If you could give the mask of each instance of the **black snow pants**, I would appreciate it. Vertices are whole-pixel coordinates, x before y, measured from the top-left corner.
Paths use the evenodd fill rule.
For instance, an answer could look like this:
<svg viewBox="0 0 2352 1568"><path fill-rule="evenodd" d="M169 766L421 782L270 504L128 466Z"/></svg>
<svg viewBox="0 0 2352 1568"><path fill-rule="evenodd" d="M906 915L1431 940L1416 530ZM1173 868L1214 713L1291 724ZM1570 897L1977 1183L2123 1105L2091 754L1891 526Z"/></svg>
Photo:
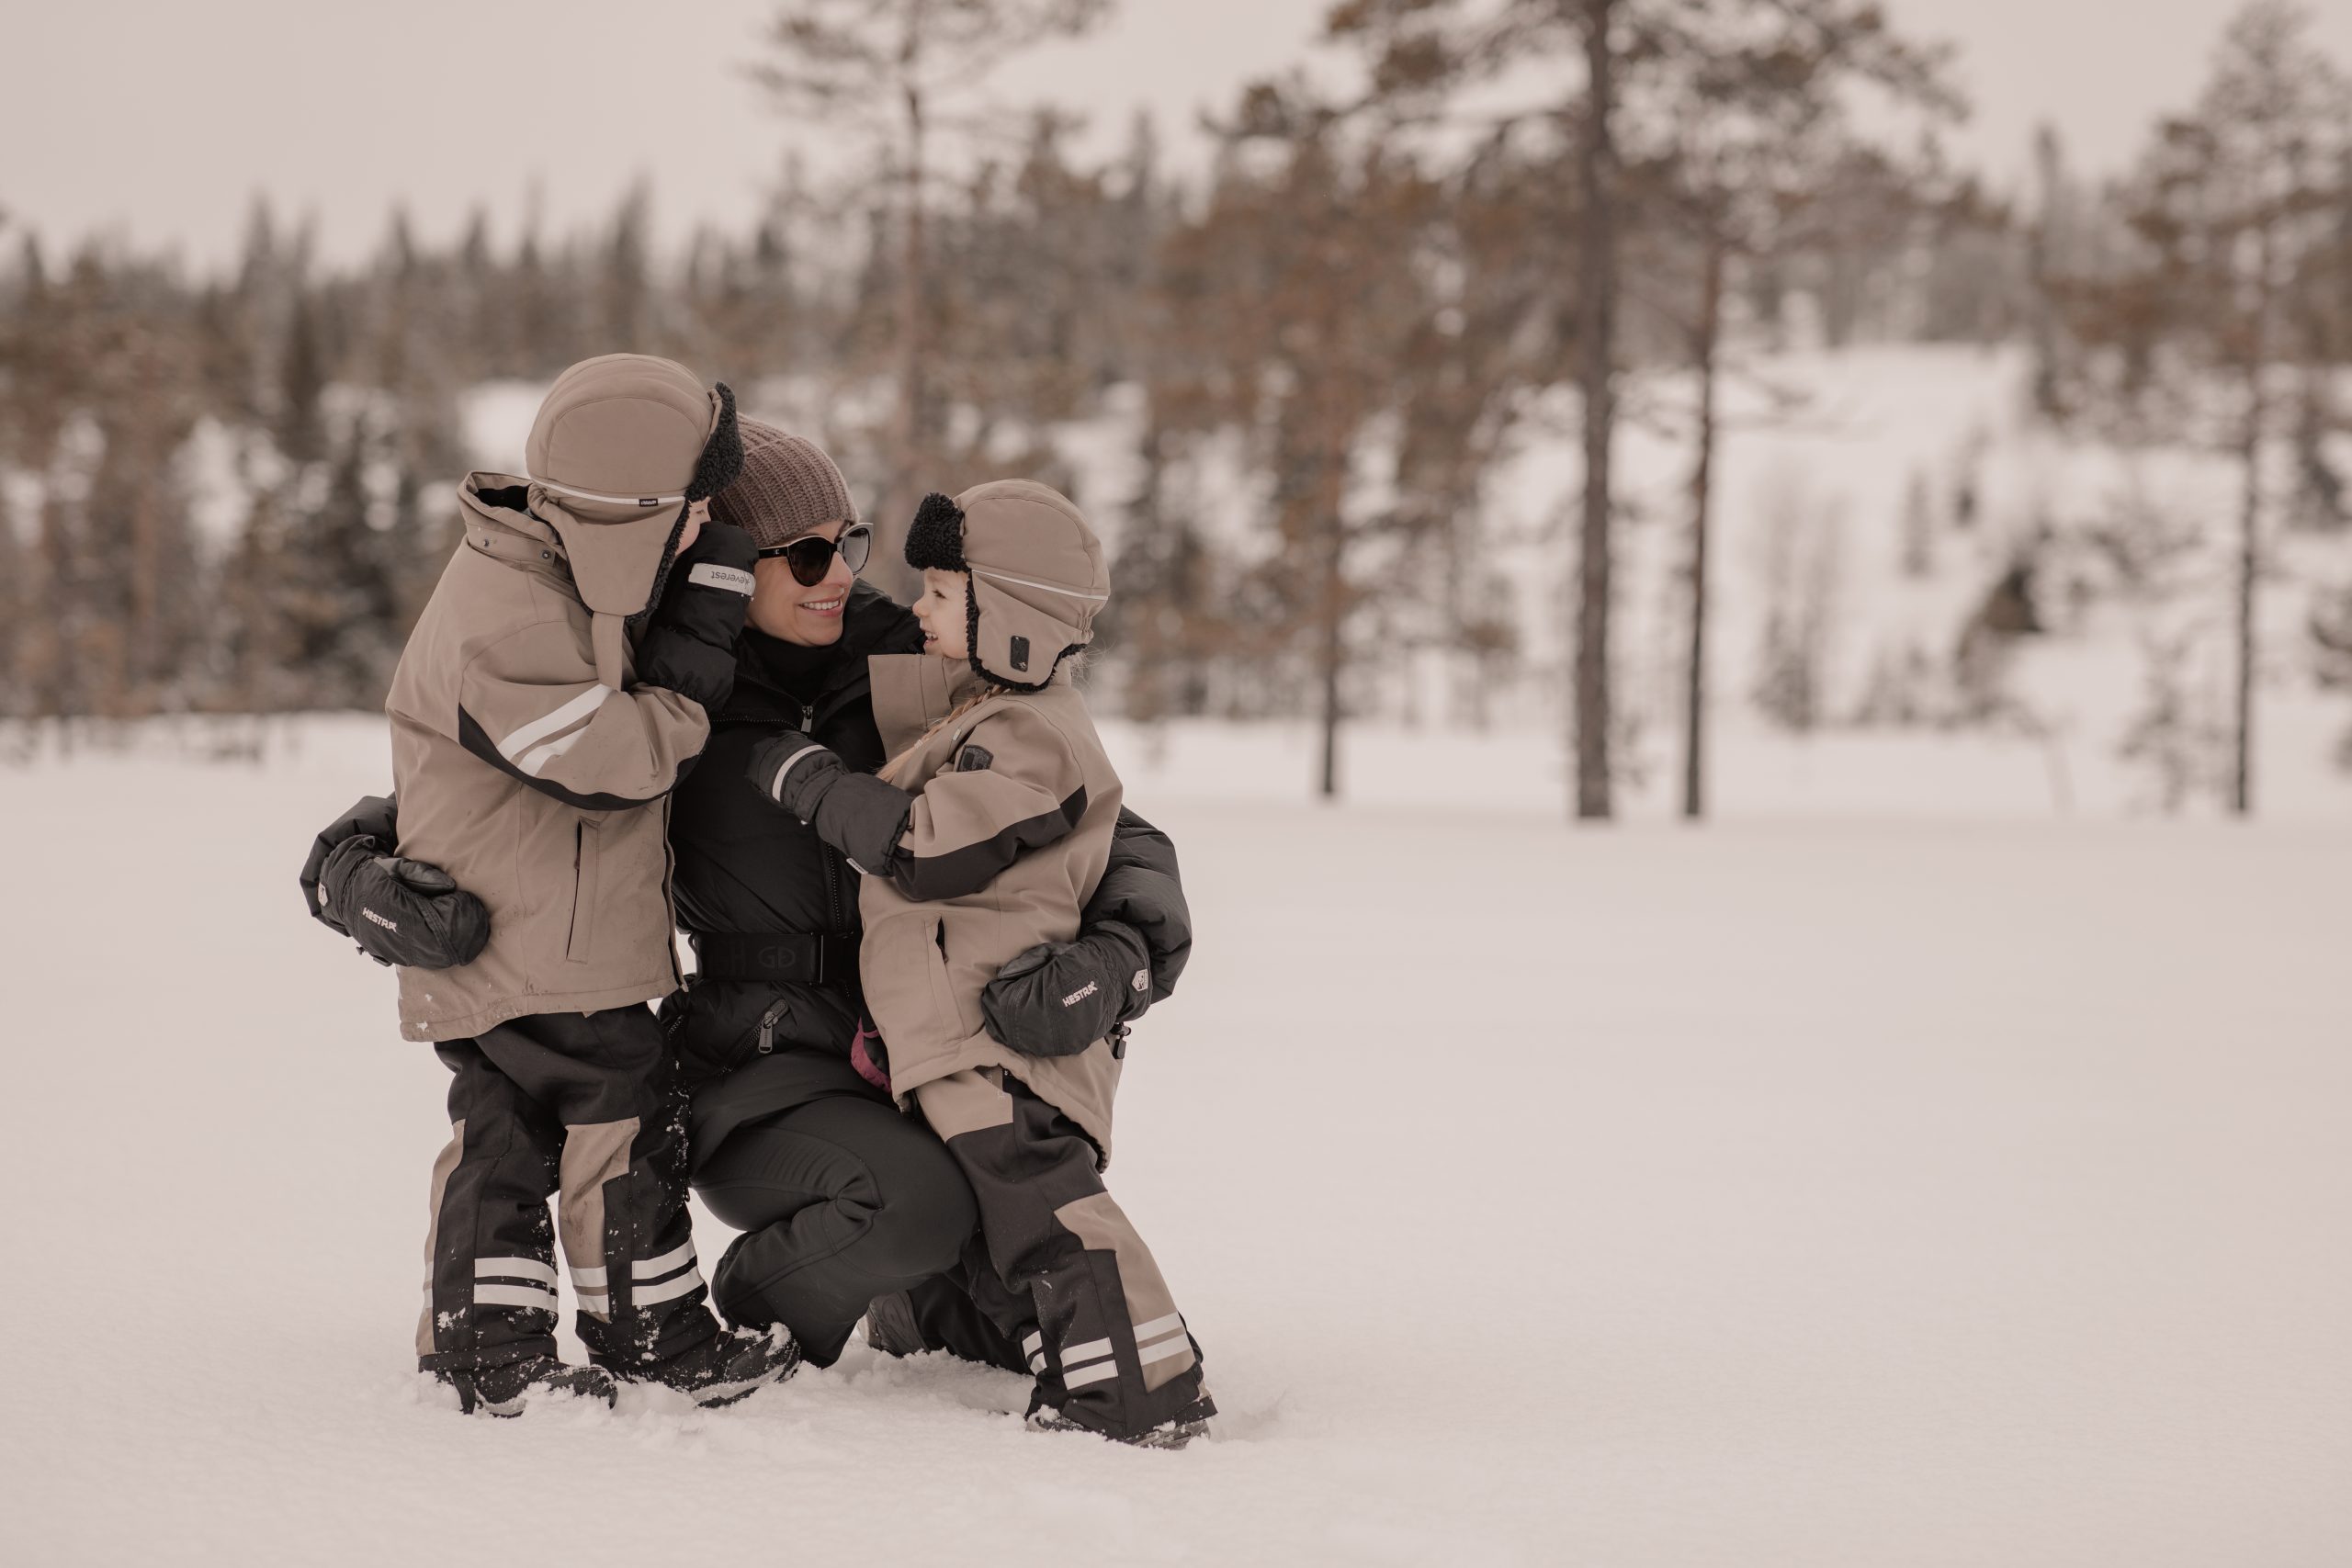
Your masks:
<svg viewBox="0 0 2352 1568"><path fill-rule="evenodd" d="M425 1306L417 1342L424 1371L493 1366L556 1350L557 1281L548 1197L559 1193L563 1248L580 1302L576 1327L593 1359L618 1370L654 1363L695 1348L718 1332L694 1250L685 1202L687 1154L683 1099L667 1041L649 1010L634 1006L595 1012L529 1015L436 1048L455 1075L447 1099L453 1135L432 1171Z"/></svg>
<svg viewBox="0 0 2352 1568"><path fill-rule="evenodd" d="M831 1365L873 1300L898 1292L918 1292L936 1276L956 1268L978 1223L969 1184L934 1134L879 1096L860 1092L820 1097L735 1127L697 1160L695 1190L716 1217L741 1232L713 1272L714 1301L730 1323L750 1326L786 1325L813 1365ZM990 1359L995 1337L950 1331L938 1346L975 1359Z"/></svg>
<svg viewBox="0 0 2352 1568"><path fill-rule="evenodd" d="M1018 1342L1035 1382L1029 1411L1046 1409L1108 1437L1135 1437L1172 1420L1214 1415L1198 1349L1150 1253L1099 1178L1096 1147L1073 1122L1012 1077L992 1069L963 1070L918 1087L913 1098L971 1182L980 1213L981 1232L967 1247L961 1281L977 1308Z"/></svg>

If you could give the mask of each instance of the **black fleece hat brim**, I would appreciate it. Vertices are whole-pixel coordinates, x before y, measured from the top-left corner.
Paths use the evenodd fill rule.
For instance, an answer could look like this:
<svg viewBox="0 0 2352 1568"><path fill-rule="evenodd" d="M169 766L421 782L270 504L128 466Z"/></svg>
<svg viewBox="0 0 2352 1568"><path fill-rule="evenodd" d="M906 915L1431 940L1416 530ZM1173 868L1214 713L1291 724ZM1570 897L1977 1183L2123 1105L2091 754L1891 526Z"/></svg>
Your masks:
<svg viewBox="0 0 2352 1568"><path fill-rule="evenodd" d="M910 526L904 547L906 564L919 570L967 571L967 567L963 548L965 513L952 498L934 491L924 496Z"/></svg>
<svg viewBox="0 0 2352 1568"><path fill-rule="evenodd" d="M723 381L713 388L721 404L718 423L701 453L685 493L689 502L707 500L734 482L742 470L744 453L734 395Z"/></svg>

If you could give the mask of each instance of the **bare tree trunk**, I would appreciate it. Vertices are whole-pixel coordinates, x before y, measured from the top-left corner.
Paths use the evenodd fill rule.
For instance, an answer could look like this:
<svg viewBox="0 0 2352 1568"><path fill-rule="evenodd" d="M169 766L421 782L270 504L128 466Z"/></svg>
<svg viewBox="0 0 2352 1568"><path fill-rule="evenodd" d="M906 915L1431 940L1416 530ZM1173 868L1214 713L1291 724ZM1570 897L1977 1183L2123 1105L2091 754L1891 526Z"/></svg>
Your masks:
<svg viewBox="0 0 2352 1568"><path fill-rule="evenodd" d="M2037 410L2046 415L2059 412L2057 311L2052 291L2054 231L2064 187L2064 168L2055 128L2044 123L2036 129L2035 157L2040 184L2041 209L2028 231L2028 276L2030 287L2030 329L2034 365L2033 394Z"/></svg>
<svg viewBox="0 0 2352 1568"><path fill-rule="evenodd" d="M1682 816L1695 821L1704 815L1705 669L1712 468L1716 438L1716 370L1724 259L1721 237L1710 232L1704 252L1700 314L1693 342L1699 376L1696 450L1690 483L1692 512L1689 614L1689 643L1685 694L1685 744Z"/></svg>
<svg viewBox="0 0 2352 1568"><path fill-rule="evenodd" d="M2257 563L2257 527L2260 500L2259 460L2265 406L2261 384L2261 365L2258 359L2250 368L2245 426L2242 442L2243 481L2235 601L2235 703L2231 811L2236 816L2250 816L2252 809L2251 763L2255 653L2254 613Z"/></svg>
<svg viewBox="0 0 2352 1568"><path fill-rule="evenodd" d="M1340 510L1344 489L1338 477L1344 472L1345 460L1325 456L1317 502L1327 534L1318 601L1320 608L1321 741L1318 794L1327 800L1338 796L1338 746L1341 719L1341 672L1344 657L1343 625L1345 611L1344 554L1347 530Z"/></svg>
<svg viewBox="0 0 2352 1568"><path fill-rule="evenodd" d="M2271 223L2260 229L2257 265L2259 269L2246 369L2246 405L2241 453L2243 475L2235 604L2235 703L2231 808L2233 816L2249 817L2253 809L2251 765L2256 654L2255 612L2258 559L2261 446L2267 411L2263 382L2271 309L2275 236Z"/></svg>
<svg viewBox="0 0 2352 1568"><path fill-rule="evenodd" d="M1584 24L1589 99L1580 158L1582 200L1580 300L1578 322L1585 460L1575 669L1576 816L1604 820L1612 815L1610 746L1611 723L1609 654L1612 516L1610 462L1613 420L1613 342L1616 300L1612 122L1613 64L1611 33L1617 0L1586 0Z"/></svg>
<svg viewBox="0 0 2352 1568"><path fill-rule="evenodd" d="M921 58L923 0L907 0L899 54L906 135L904 219L899 307L899 380L894 451L888 468L890 477L876 527L875 572L882 586L911 589L912 576L903 565L903 546L930 456L926 425L927 374L927 268L925 224L926 106L916 75Z"/></svg>

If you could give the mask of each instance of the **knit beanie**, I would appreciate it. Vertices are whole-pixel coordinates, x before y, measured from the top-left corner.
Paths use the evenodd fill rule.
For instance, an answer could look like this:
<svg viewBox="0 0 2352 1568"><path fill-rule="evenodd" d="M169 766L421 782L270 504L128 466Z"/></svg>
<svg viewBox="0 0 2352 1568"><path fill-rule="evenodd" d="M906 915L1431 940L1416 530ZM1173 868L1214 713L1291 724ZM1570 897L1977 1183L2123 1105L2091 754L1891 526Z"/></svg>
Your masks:
<svg viewBox="0 0 2352 1568"><path fill-rule="evenodd" d="M742 446L742 467L735 481L712 498L711 513L716 520L743 528L756 547L771 548L830 522L856 522L858 514L841 471L817 445L755 419L741 416L738 421Z"/></svg>

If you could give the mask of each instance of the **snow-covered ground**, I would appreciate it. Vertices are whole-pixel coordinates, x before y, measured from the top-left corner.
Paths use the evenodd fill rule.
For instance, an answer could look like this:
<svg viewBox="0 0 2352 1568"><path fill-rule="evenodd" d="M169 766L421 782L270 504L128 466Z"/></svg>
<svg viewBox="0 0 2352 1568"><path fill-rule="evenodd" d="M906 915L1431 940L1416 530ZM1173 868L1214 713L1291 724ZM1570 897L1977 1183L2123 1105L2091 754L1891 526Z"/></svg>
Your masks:
<svg viewBox="0 0 2352 1568"><path fill-rule="evenodd" d="M390 978L300 917L292 875L312 826L383 777L381 741L327 724L264 768L134 757L0 770L9 1128L1 1141L9 1396L0 1404L0 1560L13 1563L599 1562L1813 1564L2337 1564L2352 1560L2351 1005L2343 984L2352 826L1774 821L1577 832L1544 796L1319 808L1227 788L1245 740L1181 736L1163 774L1129 747L1132 798L1179 837L1202 938L1182 993L1145 1024L1130 1062L1114 1188L1151 1238L1206 1349L1225 1418L1217 1440L1170 1455L1023 1431L1016 1380L939 1362L878 1365L865 1350L722 1413L657 1402L469 1423L420 1393L409 1359L427 1166L443 1138L441 1068L393 1033Z"/></svg>

